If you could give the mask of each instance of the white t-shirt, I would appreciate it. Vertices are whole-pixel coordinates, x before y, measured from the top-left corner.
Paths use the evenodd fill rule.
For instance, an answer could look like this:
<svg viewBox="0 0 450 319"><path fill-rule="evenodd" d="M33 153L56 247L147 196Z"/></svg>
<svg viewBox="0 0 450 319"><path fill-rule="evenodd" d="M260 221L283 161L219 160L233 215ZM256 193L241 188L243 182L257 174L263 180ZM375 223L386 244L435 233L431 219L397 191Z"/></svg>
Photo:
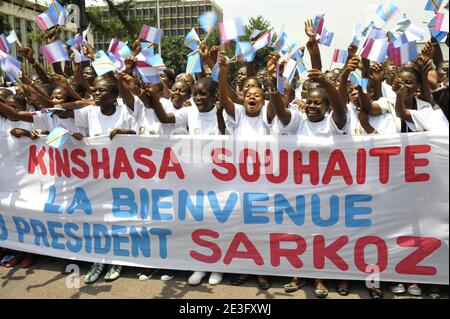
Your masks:
<svg viewBox="0 0 450 319"><path fill-rule="evenodd" d="M24 129L29 131L33 130L33 124L31 123L26 122L22 121L12 121L6 118L0 116L0 132L3 132L9 134L9 133L12 129L17 128Z"/></svg>
<svg viewBox="0 0 450 319"><path fill-rule="evenodd" d="M280 135L298 135L305 136L328 137L334 135L341 135L350 134L350 115L348 111L347 115L347 120L345 126L341 129L338 128L332 117L332 113L326 114L323 120L319 122L312 122L308 120L306 114L294 110L288 109L291 113L291 119L290 123L286 126L277 118L276 118L278 130Z"/></svg>
<svg viewBox="0 0 450 319"><path fill-rule="evenodd" d="M176 124L162 124L157 117L156 114L152 108L147 108L141 100L135 97L134 112L134 116L137 125L136 130L137 134L142 135L171 135L173 132L175 135ZM170 100L161 97L160 101L166 113L174 113L177 109L175 108ZM187 134L187 129L183 130L177 130L177 134Z"/></svg>
<svg viewBox="0 0 450 319"><path fill-rule="evenodd" d="M229 134L238 137L250 136L271 135L271 125L268 121L267 116L267 105L264 105L261 109L260 114L256 117L250 117L246 115L246 111L244 106L239 104L235 104L235 114L234 118L225 112L223 114L227 130L232 134Z"/></svg>
<svg viewBox="0 0 450 319"><path fill-rule="evenodd" d="M177 130L180 128L188 128L188 135L220 135L217 119L217 110L215 106L211 111L207 112L199 112L197 107L194 103L192 107L184 107L178 110L173 113L175 117L175 123Z"/></svg>
<svg viewBox="0 0 450 319"><path fill-rule="evenodd" d="M117 106L114 114L110 116L107 116L101 113L101 108L97 106L89 106L74 111L75 117L75 122L76 126L86 129L90 137L109 134L113 130L117 128L134 130L136 125L133 117L128 112L126 107L121 106Z"/></svg>
<svg viewBox="0 0 450 319"><path fill-rule="evenodd" d="M449 123L441 109L435 110L431 108L426 108L419 110L410 110L413 121L413 123L407 121L407 123L411 130L421 132L426 131L448 133L449 131Z"/></svg>
<svg viewBox="0 0 450 319"><path fill-rule="evenodd" d="M400 125L400 120L395 116L395 112L393 113L387 112L383 112L382 114L377 116L369 115L369 123L376 131L376 133L385 135L390 134L395 134L401 131L397 129L396 118ZM350 102L347 106L349 110L350 124L350 133L354 135L367 134L363 128L360 123L357 110L355 105Z"/></svg>
<svg viewBox="0 0 450 319"><path fill-rule="evenodd" d="M76 126L74 118L61 118L56 115L43 114L39 111L34 113L33 118L33 123L36 130L40 130L43 132L50 132L56 128L62 126L68 130L73 133L80 133L86 136L86 129Z"/></svg>
<svg viewBox="0 0 450 319"><path fill-rule="evenodd" d="M385 82L382 82L382 93L383 97L390 99L391 99L395 100L397 96L395 92L393 91L392 86L391 86Z"/></svg>

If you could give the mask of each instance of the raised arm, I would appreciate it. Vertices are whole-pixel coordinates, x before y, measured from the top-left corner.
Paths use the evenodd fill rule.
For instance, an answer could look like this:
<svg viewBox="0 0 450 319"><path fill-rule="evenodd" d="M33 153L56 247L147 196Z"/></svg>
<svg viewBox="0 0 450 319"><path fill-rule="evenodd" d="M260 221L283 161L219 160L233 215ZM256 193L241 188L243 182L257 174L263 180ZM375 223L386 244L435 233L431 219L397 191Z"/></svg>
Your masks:
<svg viewBox="0 0 450 319"><path fill-rule="evenodd" d="M21 47L18 52L24 57L26 58L28 62L32 65L37 75L41 80L44 83L50 83L50 79L48 77L46 73L37 62L34 58L32 49L31 49L27 47Z"/></svg>
<svg viewBox="0 0 450 319"><path fill-rule="evenodd" d="M307 48L310 55L311 61L312 69L322 70L322 64L320 50L318 43L316 39L316 31L312 20L308 19L305 23L305 32L308 37Z"/></svg>
<svg viewBox="0 0 450 319"><path fill-rule="evenodd" d="M151 96L153 108L156 115L161 123L168 124L168 123L172 124L175 123L175 117L173 113L167 113L164 109L157 94L152 94Z"/></svg>
<svg viewBox="0 0 450 319"><path fill-rule="evenodd" d="M220 71L219 82L219 96L220 104L225 110L228 115L234 118L235 116L235 108L234 104L230 98L229 90L228 77L228 65L226 59L225 51L222 51L219 58Z"/></svg>
<svg viewBox="0 0 450 319"><path fill-rule="evenodd" d="M323 73L319 70L309 70L309 77L313 80L317 81L325 90L329 99L330 104L333 111L332 113L333 119L340 130L346 125L347 121L347 108L346 104L339 94L338 90L337 90L332 82L325 77Z"/></svg>
<svg viewBox="0 0 450 319"><path fill-rule="evenodd" d="M270 99L268 107L268 114L270 109L273 114L272 121L275 115L276 115L281 122L285 126L289 124L291 120L291 113L286 106L285 102L283 98L283 95L279 93L276 89L277 84L276 75L272 72L269 79L270 95ZM272 70L272 68L268 64L268 69Z"/></svg>
<svg viewBox="0 0 450 319"><path fill-rule="evenodd" d="M72 86L68 83L67 78L66 78L63 76L58 74L54 74L53 77L53 82L58 86L60 86L64 88L67 92L70 97L74 100L82 100L82 97L77 93L73 90Z"/></svg>
<svg viewBox="0 0 450 319"><path fill-rule="evenodd" d="M12 107L11 107L4 103L0 101L0 113L5 115L5 116L17 119L18 120L33 123L33 116L31 112L20 111Z"/></svg>
<svg viewBox="0 0 450 319"><path fill-rule="evenodd" d="M357 56L353 56L348 62L344 68L341 78L340 84L338 90L341 97L343 101L348 101L348 80L350 76L351 72L355 71L357 69L360 62L359 58Z"/></svg>
<svg viewBox="0 0 450 319"><path fill-rule="evenodd" d="M370 72L370 77L369 77L372 82L372 86L374 91L373 94L373 99L376 100L381 99L379 98L383 97L382 90L382 83L384 79L384 69L382 64L376 64L371 67Z"/></svg>
<svg viewBox="0 0 450 319"><path fill-rule="evenodd" d="M405 98L407 91L406 85L405 85L401 79L397 78L394 81L392 88L393 88L394 92L396 92L397 96L395 107L397 117L398 117L408 122L413 122L412 116L410 111L406 108L405 102Z"/></svg>

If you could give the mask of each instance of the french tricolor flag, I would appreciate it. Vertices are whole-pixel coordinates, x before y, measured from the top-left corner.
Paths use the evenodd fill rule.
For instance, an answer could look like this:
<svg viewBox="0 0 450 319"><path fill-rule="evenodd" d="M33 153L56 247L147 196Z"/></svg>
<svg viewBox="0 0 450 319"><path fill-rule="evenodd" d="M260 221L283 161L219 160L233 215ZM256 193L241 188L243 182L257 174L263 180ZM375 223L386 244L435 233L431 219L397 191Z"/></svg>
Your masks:
<svg viewBox="0 0 450 319"><path fill-rule="evenodd" d="M434 29L435 31L446 32L448 33L449 31L449 14L448 12L446 13L438 13L436 17Z"/></svg>
<svg viewBox="0 0 450 319"><path fill-rule="evenodd" d="M348 51L346 50L335 49L334 52L332 60L335 63L340 63L344 64L347 62L348 56Z"/></svg>
<svg viewBox="0 0 450 319"><path fill-rule="evenodd" d="M395 47L393 43L390 44L388 50L389 59L393 62L395 63L395 65L399 67L404 64L417 58L418 54L417 53L417 43L414 41L403 45L399 47Z"/></svg>
<svg viewBox="0 0 450 319"><path fill-rule="evenodd" d="M39 27L42 31L44 31L51 28L56 25L52 18L48 13L47 11L39 15L34 18Z"/></svg>
<svg viewBox="0 0 450 319"><path fill-rule="evenodd" d="M160 44L161 39L163 35L163 30L152 27L149 26L144 24L141 29L139 36L139 39L157 44Z"/></svg>
<svg viewBox="0 0 450 319"><path fill-rule="evenodd" d="M136 67L136 72L139 77L141 77L144 83L156 84L160 83L160 70L152 67Z"/></svg>
<svg viewBox="0 0 450 319"><path fill-rule="evenodd" d="M58 40L57 40L41 48L41 53L50 64L63 61L70 61L70 59L68 55L68 53L62 41Z"/></svg>
<svg viewBox="0 0 450 319"><path fill-rule="evenodd" d="M10 45L6 38L2 33L0 36L0 50L6 53L9 53L10 51Z"/></svg>
<svg viewBox="0 0 450 319"><path fill-rule="evenodd" d="M240 19L234 19L236 20L231 20L221 23L220 22L219 28L222 44L223 44L232 40L235 40L244 35L245 33L243 25Z"/></svg>
<svg viewBox="0 0 450 319"><path fill-rule="evenodd" d="M265 32L262 36L258 38L253 45L254 50L257 51L269 45L270 45L271 39L271 33L269 32Z"/></svg>
<svg viewBox="0 0 450 319"><path fill-rule="evenodd" d="M368 41L361 54L361 56L372 61L377 61L375 62L381 63L385 60L387 53L389 43L387 38L381 39L373 39L373 38Z"/></svg>

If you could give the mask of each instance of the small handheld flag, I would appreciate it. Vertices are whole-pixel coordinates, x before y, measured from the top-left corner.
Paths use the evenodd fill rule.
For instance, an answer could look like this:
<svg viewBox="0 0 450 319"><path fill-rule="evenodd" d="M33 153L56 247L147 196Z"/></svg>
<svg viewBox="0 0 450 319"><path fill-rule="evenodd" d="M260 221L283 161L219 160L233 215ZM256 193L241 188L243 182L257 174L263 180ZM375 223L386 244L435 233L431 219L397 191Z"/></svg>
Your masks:
<svg viewBox="0 0 450 319"><path fill-rule="evenodd" d="M61 127L63 126L57 127L53 130L50 133L47 137L46 144L53 148L60 148L69 140L72 133L63 127Z"/></svg>
<svg viewBox="0 0 450 319"><path fill-rule="evenodd" d="M288 59L290 60L286 63L284 68L283 77L287 80L288 84L291 84L297 70L297 63L295 60L291 59Z"/></svg>
<svg viewBox="0 0 450 319"><path fill-rule="evenodd" d="M144 24L141 29L139 36L139 39L146 41L151 42L155 44L160 44L163 34L163 30L152 27L149 26Z"/></svg>
<svg viewBox="0 0 450 319"><path fill-rule="evenodd" d="M154 44L150 42L140 42L141 50L142 51L146 51L148 55L154 55Z"/></svg>
<svg viewBox="0 0 450 319"><path fill-rule="evenodd" d="M445 13L437 13L434 29L435 31L444 32L449 32L449 13L447 12Z"/></svg>
<svg viewBox="0 0 450 319"><path fill-rule="evenodd" d="M348 56L348 51L346 50L335 49L334 52L332 60L335 63L339 63L344 64L347 62Z"/></svg>
<svg viewBox="0 0 450 319"><path fill-rule="evenodd" d="M334 37L334 33L332 32L327 32L329 31L325 28L324 28L320 37L319 42L321 44L325 46L330 47L333 39Z"/></svg>
<svg viewBox="0 0 450 319"><path fill-rule="evenodd" d="M190 74L201 73L202 71L201 63L200 54L198 51L194 51L188 55L188 60L186 68L186 74Z"/></svg>
<svg viewBox="0 0 450 319"><path fill-rule="evenodd" d="M350 78L350 82L355 84L359 86L363 89L363 92L367 93L368 85L368 79L364 78L363 75L362 71L359 69L358 69L351 73Z"/></svg>
<svg viewBox="0 0 450 319"><path fill-rule="evenodd" d="M255 42L253 45L253 48L257 51L269 45L270 45L271 38L271 34L270 32L266 32L259 38Z"/></svg>
<svg viewBox="0 0 450 319"><path fill-rule="evenodd" d="M3 34L0 34L0 50L6 53L9 53L10 51L10 44L7 39Z"/></svg>
<svg viewBox="0 0 450 319"><path fill-rule="evenodd" d="M361 54L361 56L372 61L376 61L376 62L380 63L384 62L386 56L389 43L387 38L383 38L385 39L370 39L364 48Z"/></svg>
<svg viewBox="0 0 450 319"><path fill-rule="evenodd" d="M222 44L223 44L232 40L236 40L241 36L245 35L245 33L243 25L240 19L236 19L234 20L230 20L223 23L220 23L219 28L221 39Z"/></svg>
<svg viewBox="0 0 450 319"><path fill-rule="evenodd" d="M443 1L444 0L428 0L428 1L424 10L429 11L431 11L438 12L440 8Z"/></svg>
<svg viewBox="0 0 450 319"><path fill-rule="evenodd" d="M100 76L107 73L112 71L113 72L117 70L114 64L106 54L104 51L98 51L95 56L96 58L92 63L92 67L93 67L97 74L97 76Z"/></svg>
<svg viewBox="0 0 450 319"><path fill-rule="evenodd" d="M0 69L1 69L6 73L11 82L16 82L19 80L21 71L20 70L21 66L21 62L19 61L14 57L5 53L6 57L2 58L0 58Z"/></svg>
<svg viewBox="0 0 450 319"><path fill-rule="evenodd" d="M206 12L198 17L198 21L203 30L208 34L210 34L215 27L217 26L218 22L218 18L216 13L214 12Z"/></svg>
<svg viewBox="0 0 450 319"><path fill-rule="evenodd" d="M9 44L14 44L12 43L18 42L18 45L21 46L21 45L18 38L16 33L15 30L12 30L6 38L6 40L7 40Z"/></svg>
<svg viewBox="0 0 450 319"><path fill-rule="evenodd" d="M147 63L154 68L161 70L166 69L166 67L163 61L163 60L159 54L155 54L157 55L148 56L146 60Z"/></svg>
<svg viewBox="0 0 450 319"><path fill-rule="evenodd" d="M396 47L391 43L389 46L388 51L389 59L393 62L394 62L396 66L400 67L400 66L417 58L418 54L417 51L417 42L413 41L400 46L401 47Z"/></svg>
<svg viewBox="0 0 450 319"><path fill-rule="evenodd" d="M277 85L277 89L279 93L284 93L285 91L285 78L282 76L280 68L280 64L278 63L277 62L276 69Z"/></svg>
<svg viewBox="0 0 450 319"><path fill-rule="evenodd" d="M385 22L387 22L391 20L396 14L399 10L391 1L387 1L386 3L380 4L377 10L377 15Z"/></svg>
<svg viewBox="0 0 450 319"><path fill-rule="evenodd" d="M186 36L186 37L184 41L184 45L191 49L193 51L197 50L199 46L200 42L200 39L194 27L192 29Z"/></svg>
<svg viewBox="0 0 450 319"><path fill-rule="evenodd" d="M251 43L249 42L237 42L236 45L236 53L235 53L237 61L242 61L249 62L253 61L256 52L255 51Z"/></svg>
<svg viewBox="0 0 450 319"><path fill-rule="evenodd" d="M58 40L57 40L41 48L41 52L42 54L48 62L50 64L52 64L56 62L65 61L70 61L70 59L68 55L68 53L62 41Z"/></svg>

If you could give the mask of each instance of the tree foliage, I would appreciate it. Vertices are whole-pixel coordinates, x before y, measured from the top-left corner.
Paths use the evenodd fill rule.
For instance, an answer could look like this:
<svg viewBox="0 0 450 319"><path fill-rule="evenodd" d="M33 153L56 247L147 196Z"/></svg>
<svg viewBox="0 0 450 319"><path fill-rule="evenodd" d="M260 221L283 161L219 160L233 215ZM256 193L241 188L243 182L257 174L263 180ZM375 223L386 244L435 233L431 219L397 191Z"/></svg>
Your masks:
<svg viewBox="0 0 450 319"><path fill-rule="evenodd" d="M167 67L174 69L175 74L185 73L187 62L187 55L192 51L184 45L184 41L183 37L163 37L161 44L162 50L162 57Z"/></svg>

